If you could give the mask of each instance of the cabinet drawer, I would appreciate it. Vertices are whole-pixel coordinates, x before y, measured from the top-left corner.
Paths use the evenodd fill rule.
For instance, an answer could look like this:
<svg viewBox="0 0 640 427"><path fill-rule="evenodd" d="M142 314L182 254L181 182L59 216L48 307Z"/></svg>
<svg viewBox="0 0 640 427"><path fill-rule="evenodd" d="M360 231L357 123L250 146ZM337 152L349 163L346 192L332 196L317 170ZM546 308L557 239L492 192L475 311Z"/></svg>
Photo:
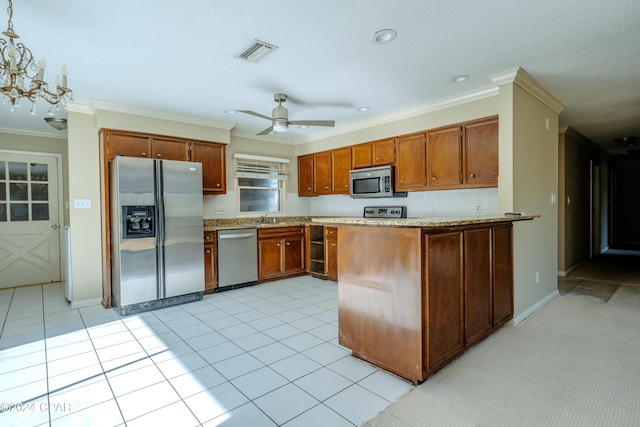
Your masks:
<svg viewBox="0 0 640 427"><path fill-rule="evenodd" d="M204 231L204 243L211 243L215 242L215 231Z"/></svg>
<svg viewBox="0 0 640 427"><path fill-rule="evenodd" d="M258 239L269 238L273 238L295 236L304 236L304 226L295 226L293 227L276 227L262 228L258 229Z"/></svg>

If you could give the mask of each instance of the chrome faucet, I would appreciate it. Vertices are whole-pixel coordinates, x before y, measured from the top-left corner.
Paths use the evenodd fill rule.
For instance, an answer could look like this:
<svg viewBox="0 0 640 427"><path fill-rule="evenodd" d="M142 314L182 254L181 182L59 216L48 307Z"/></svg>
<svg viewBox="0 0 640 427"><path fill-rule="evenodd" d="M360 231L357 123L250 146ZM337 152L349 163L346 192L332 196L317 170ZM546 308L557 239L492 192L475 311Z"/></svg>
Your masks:
<svg viewBox="0 0 640 427"><path fill-rule="evenodd" d="M261 217L262 223L266 223L267 221L267 214L266 214L262 216Z"/></svg>

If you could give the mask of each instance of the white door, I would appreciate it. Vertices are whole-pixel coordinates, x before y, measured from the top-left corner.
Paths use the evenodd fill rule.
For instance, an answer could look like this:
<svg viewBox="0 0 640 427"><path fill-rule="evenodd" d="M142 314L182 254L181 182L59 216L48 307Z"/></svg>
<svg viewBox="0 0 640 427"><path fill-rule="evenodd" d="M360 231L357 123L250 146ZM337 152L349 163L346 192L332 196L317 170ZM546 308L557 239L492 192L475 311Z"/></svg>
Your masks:
<svg viewBox="0 0 640 427"><path fill-rule="evenodd" d="M59 218L58 159L54 156L4 152L0 152L0 288L60 281L60 229Z"/></svg>

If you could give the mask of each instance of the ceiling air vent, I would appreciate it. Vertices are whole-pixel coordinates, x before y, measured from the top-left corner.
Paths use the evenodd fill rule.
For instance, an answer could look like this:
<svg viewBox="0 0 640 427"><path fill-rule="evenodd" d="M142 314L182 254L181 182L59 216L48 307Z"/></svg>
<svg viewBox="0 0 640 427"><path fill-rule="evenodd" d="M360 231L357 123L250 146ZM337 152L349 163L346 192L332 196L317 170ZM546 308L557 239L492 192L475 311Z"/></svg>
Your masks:
<svg viewBox="0 0 640 427"><path fill-rule="evenodd" d="M254 40L245 50L236 56L236 57L252 62L257 63L273 51L278 48L277 46L257 40Z"/></svg>

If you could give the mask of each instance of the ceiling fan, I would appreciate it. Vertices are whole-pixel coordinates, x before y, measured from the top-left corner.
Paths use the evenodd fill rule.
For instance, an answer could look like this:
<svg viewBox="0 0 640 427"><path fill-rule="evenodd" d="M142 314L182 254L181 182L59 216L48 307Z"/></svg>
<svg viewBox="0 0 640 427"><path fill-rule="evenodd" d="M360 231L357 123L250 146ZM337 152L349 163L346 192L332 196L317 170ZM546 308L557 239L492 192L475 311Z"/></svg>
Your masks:
<svg viewBox="0 0 640 427"><path fill-rule="evenodd" d="M330 120L302 120L288 121L288 110L281 104L287 100L287 95L282 93L274 93L274 101L279 104L272 111L272 118L265 115L248 110L237 110L241 112L259 117L272 121L272 126L260 132L256 135L265 135L274 132L286 132L289 125L312 126L319 126L334 127L336 121Z"/></svg>

